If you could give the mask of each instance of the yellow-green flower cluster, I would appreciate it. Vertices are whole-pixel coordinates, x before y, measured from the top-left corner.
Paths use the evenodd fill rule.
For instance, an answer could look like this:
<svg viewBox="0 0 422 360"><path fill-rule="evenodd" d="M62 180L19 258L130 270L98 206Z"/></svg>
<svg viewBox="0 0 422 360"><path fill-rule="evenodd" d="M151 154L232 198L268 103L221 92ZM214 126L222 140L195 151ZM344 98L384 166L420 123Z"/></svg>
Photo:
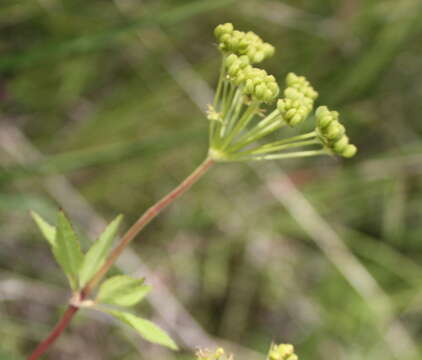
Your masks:
<svg viewBox="0 0 422 360"><path fill-rule="evenodd" d="M294 353L294 349L293 345L289 344L281 344L279 345L273 344L270 349L268 356L268 360L298 360L298 356Z"/></svg>
<svg viewBox="0 0 422 360"><path fill-rule="evenodd" d="M331 111L325 106L319 106L315 113L317 124L317 129L316 129L319 139L324 146L332 152L347 158L351 158L356 154L357 150L356 146L349 143L349 139L345 133L345 128L339 121L339 113L335 111Z"/></svg>
<svg viewBox="0 0 422 360"><path fill-rule="evenodd" d="M357 150L355 146L350 144L344 128L338 120L338 113L330 111L325 107L320 107L315 113L316 125L312 131L294 136L271 139L281 128L289 126L294 127L306 120L314 110L314 103L319 95L305 77L290 73L286 76L286 86L282 98L278 99L280 90L275 77L253 65L274 54L274 47L266 43L254 33L235 30L231 22L216 26L215 35L218 40L223 62L213 104L209 105L208 118L210 122L209 140L210 144L209 154L216 161L256 161L336 154L346 157L353 157ZM277 102L276 107L272 109L265 105ZM280 345L283 352L287 347ZM288 360L295 360L294 356ZM275 358L269 360L282 360Z"/></svg>
<svg viewBox="0 0 422 360"><path fill-rule="evenodd" d="M259 36L252 32L246 32L235 30L231 23L227 23L216 26L214 33L219 43L219 47L223 52L236 54L237 56L246 55L251 63L258 63L269 57L273 56L275 50L272 45L263 41Z"/></svg>
<svg viewBox="0 0 422 360"><path fill-rule="evenodd" d="M252 99L260 102L271 103L276 99L279 93L279 88L274 76L268 74L265 70L256 68L248 64L246 56L239 56L232 54L226 58L225 63L227 69L227 73L231 81L238 86L242 86L242 90L245 95L249 95Z"/></svg>
<svg viewBox="0 0 422 360"><path fill-rule="evenodd" d="M277 108L285 121L292 127L298 125L306 119L313 109L314 101L318 97L318 93L312 87L305 77L297 75L293 73L289 73L286 78L286 83L287 87L284 92L284 97L277 102Z"/></svg>
<svg viewBox="0 0 422 360"><path fill-rule="evenodd" d="M224 61L227 73L230 79L234 84L238 86L244 83L246 79L245 74L245 69L250 67L249 61L248 57L244 55L242 56L238 56L234 54L230 54L230 55L226 57Z"/></svg>
<svg viewBox="0 0 422 360"><path fill-rule="evenodd" d="M200 350L196 353L197 359L198 360L233 360L233 356L227 356L223 348L218 348L215 352L211 352L208 350Z"/></svg>

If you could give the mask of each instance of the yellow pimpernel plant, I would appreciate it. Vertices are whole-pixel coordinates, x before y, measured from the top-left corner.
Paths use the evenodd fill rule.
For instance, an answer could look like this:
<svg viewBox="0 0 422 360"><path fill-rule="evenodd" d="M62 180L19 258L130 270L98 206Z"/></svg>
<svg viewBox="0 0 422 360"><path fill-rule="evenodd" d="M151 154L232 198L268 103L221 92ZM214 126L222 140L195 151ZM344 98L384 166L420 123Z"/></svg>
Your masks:
<svg viewBox="0 0 422 360"><path fill-rule="evenodd" d="M126 275L116 275L105 279L113 265L125 249L152 220L196 183L217 162L265 160L324 155L338 155L349 158L356 154L357 148L350 143L337 112L320 105L314 112L314 103L319 95L304 77L290 72L286 77L286 87L281 95L276 78L255 65L274 55L275 48L252 32L236 31L231 23L216 26L215 34L222 57L221 70L213 104L209 104L208 117L210 126L208 153L203 162L184 180L170 192L148 208L124 234L113 248L121 216L112 221L90 248L84 251L78 237L64 212L59 212L56 226L50 224L37 213L33 213L34 220L51 247L54 256L68 279L72 294L65 312L51 332L33 351L27 360L38 360L65 330L80 309L88 309L102 311L131 327L147 340L177 350L177 345L165 332L153 323L126 310L143 300L150 288L142 279L136 279ZM289 137L274 139L282 128L297 126L309 118L316 119L313 131ZM268 360L297 360L290 344L271 348ZM215 353L203 352L198 353L198 360L233 360L219 348ZM272 105L273 111L267 111Z"/></svg>
<svg viewBox="0 0 422 360"><path fill-rule="evenodd" d="M265 160L322 155L338 155L348 158L353 157L357 151L356 146L349 143L349 139L336 111L331 111L325 106L318 107L314 113L316 123L313 131L277 140L267 140L270 135L287 126L295 127L309 118L313 111L318 94L305 77L290 73L286 76L286 86L281 97L279 86L274 76L259 68L255 65L274 55L275 49L271 44L264 42L257 34L235 30L231 22L216 26L215 34L222 57L221 71L213 104L208 107L208 118L210 122L209 137L210 148L209 155L216 161L236 161ZM275 103L275 109L267 114L266 109Z"/></svg>

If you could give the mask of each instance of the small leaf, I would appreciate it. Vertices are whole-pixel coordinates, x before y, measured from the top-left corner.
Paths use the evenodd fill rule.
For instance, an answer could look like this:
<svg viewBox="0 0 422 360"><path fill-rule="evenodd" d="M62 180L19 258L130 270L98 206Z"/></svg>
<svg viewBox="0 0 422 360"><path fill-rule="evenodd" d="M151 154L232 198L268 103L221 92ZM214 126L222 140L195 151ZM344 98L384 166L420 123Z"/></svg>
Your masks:
<svg viewBox="0 0 422 360"><path fill-rule="evenodd" d="M78 273L83 260L83 255L81 251L79 242L75 233L74 232L70 223L62 211L60 212L58 218L57 234L55 239L56 243L53 248L53 252L58 262L68 277L72 290L78 290Z"/></svg>
<svg viewBox="0 0 422 360"><path fill-rule="evenodd" d="M150 286L143 285L144 279L138 279L132 278L126 275L117 275L108 279L101 284L96 300L99 303L122 306L132 306L136 304L144 298L150 290Z"/></svg>
<svg viewBox="0 0 422 360"><path fill-rule="evenodd" d="M30 211L31 215L33 219L37 225L43 235L48 242L53 248L56 244L56 228L44 220L39 214L34 211Z"/></svg>
<svg viewBox="0 0 422 360"><path fill-rule="evenodd" d="M84 258L83 263L79 275L80 286L84 286L92 277L99 269L103 264L112 246L113 241L115 237L119 226L122 219L122 215L119 215L109 224L99 238L90 248L86 254Z"/></svg>
<svg viewBox="0 0 422 360"><path fill-rule="evenodd" d="M113 310L107 310L111 315L132 327L145 339L150 342L162 345L174 350L177 350L178 348L176 344L169 336L166 332L159 327L153 323L147 320L138 317L133 314L125 312Z"/></svg>

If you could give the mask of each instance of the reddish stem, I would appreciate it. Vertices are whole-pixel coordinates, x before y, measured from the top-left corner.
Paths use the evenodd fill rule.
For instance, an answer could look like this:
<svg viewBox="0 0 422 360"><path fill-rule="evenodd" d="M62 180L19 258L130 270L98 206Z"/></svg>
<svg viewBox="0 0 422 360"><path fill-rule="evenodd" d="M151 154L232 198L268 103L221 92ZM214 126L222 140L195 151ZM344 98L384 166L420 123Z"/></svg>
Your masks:
<svg viewBox="0 0 422 360"><path fill-rule="evenodd" d="M121 239L118 245L113 250L103 265L87 284L82 291L82 294L87 295L98 283L107 272L130 242L132 241L141 230L163 210L170 204L187 191L193 184L197 182L214 163L214 159L208 158L198 166L191 175L190 175L174 189L160 200L145 211L145 212L132 226Z"/></svg>
<svg viewBox="0 0 422 360"><path fill-rule="evenodd" d="M81 291L79 295L80 302L86 298L107 272L130 242L137 236L142 229L169 205L188 190L195 183L201 178L214 163L214 160L207 158L187 178L168 194L148 209L129 229L121 239L119 243L110 254L103 265ZM78 310L78 307L70 305L59 322L46 339L42 342L37 347L27 360L37 360L61 334L70 322L73 317Z"/></svg>
<svg viewBox="0 0 422 360"><path fill-rule="evenodd" d="M28 358L28 360L35 360L39 358L49 347L61 334L70 322L75 314L79 308L74 306L70 305L67 309L58 323L47 338L43 341L42 341Z"/></svg>

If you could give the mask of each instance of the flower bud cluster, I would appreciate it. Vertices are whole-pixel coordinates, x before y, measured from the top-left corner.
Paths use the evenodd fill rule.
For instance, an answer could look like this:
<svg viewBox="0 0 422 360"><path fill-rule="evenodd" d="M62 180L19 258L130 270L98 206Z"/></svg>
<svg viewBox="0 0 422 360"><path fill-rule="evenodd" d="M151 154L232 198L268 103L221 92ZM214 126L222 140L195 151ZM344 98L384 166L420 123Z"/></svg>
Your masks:
<svg viewBox="0 0 422 360"><path fill-rule="evenodd" d="M318 96L318 94L306 79L305 77L297 75L293 73L289 73L286 78L287 87L284 92L284 98L279 100L277 104L277 107L284 120L292 127L297 125L305 120L313 109L314 101Z"/></svg>
<svg viewBox="0 0 422 360"><path fill-rule="evenodd" d="M200 350L196 353L197 359L198 360L233 360L233 358L231 355L229 356L226 355L224 349L220 348L218 348L215 352L211 352L208 350Z"/></svg>
<svg viewBox="0 0 422 360"><path fill-rule="evenodd" d="M356 146L349 143L349 139L345 133L345 128L339 121L339 113L335 111L331 111L325 106L319 106L315 113L317 124L317 131L319 140L321 141L323 145L334 153L350 159L356 154L357 150Z"/></svg>
<svg viewBox="0 0 422 360"><path fill-rule="evenodd" d="M286 83L287 87L291 87L296 89L306 97L313 100L314 101L318 96L318 92L314 90L309 81L303 76L299 76L292 72L290 72L286 77Z"/></svg>
<svg viewBox="0 0 422 360"><path fill-rule="evenodd" d="M226 24L221 24L216 27L214 33L219 43L219 47L223 52L236 54L237 56L246 55L251 63L258 63L272 56L275 51L274 47L270 44L265 42L256 34L250 31L246 33L241 31L235 30L231 23L224 23Z"/></svg>
<svg viewBox="0 0 422 360"><path fill-rule="evenodd" d="M238 86L243 86L243 94L251 96L251 98L260 102L271 103L276 99L279 93L279 88L274 76L268 74L265 70L256 68L248 64L247 57L243 56L239 56L232 54L226 58L225 63L227 69L227 73L231 81Z"/></svg>
<svg viewBox="0 0 422 360"><path fill-rule="evenodd" d="M278 100L276 107L266 115L262 104L272 104L279 96L280 90L275 78L264 70L257 68L255 64L273 55L275 47L266 43L258 36L252 32L237 31L230 22L216 26L214 32L219 44L219 48L222 53L223 62L214 100L207 113L210 120L210 145L209 154L215 161L255 161L315 156L332 153L347 157L353 157L358 149L350 143L344 128L338 119L338 113L330 110L326 107L319 107L315 114L317 123L315 129L307 133L270 142L267 137L287 125L294 127L306 120L314 110L314 103L319 95L305 77L290 73L286 76L286 86L282 98ZM297 360L290 345L282 345L272 347L269 360ZM202 352L198 360L228 360L223 355ZM297 147L304 150L296 151Z"/></svg>
<svg viewBox="0 0 422 360"><path fill-rule="evenodd" d="M289 344L281 344L279 345L273 344L270 349L268 356L268 360L298 360L298 358L296 354L294 354L294 349L293 345Z"/></svg>

